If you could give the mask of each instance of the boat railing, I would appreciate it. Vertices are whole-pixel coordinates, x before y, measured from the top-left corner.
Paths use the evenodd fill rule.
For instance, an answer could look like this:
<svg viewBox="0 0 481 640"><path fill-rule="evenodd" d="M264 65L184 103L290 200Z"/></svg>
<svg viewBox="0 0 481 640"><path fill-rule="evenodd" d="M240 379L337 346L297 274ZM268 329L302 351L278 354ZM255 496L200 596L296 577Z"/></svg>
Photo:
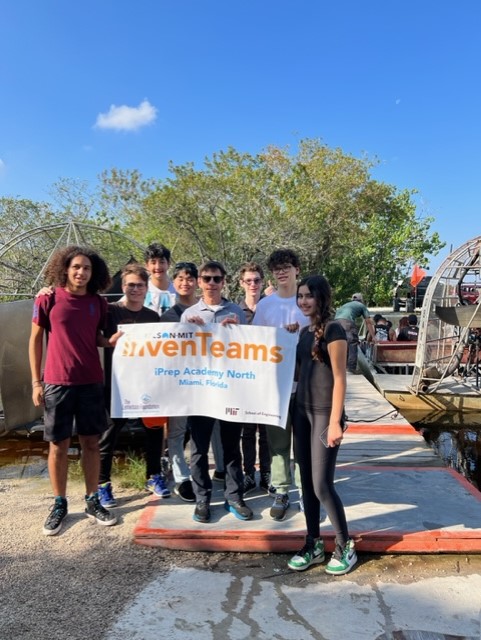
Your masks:
<svg viewBox="0 0 481 640"><path fill-rule="evenodd" d="M431 392L435 391L442 383L446 378L454 374L458 369L461 364L466 363L469 356L466 347L466 337L463 330L460 335L439 337L431 340L426 340L423 360L424 364L416 386L414 386L414 391L425 393L429 390Z"/></svg>
<svg viewBox="0 0 481 640"><path fill-rule="evenodd" d="M371 361L376 368L384 373L402 373L408 375L414 366L417 343L412 341L375 341L367 344L366 355Z"/></svg>

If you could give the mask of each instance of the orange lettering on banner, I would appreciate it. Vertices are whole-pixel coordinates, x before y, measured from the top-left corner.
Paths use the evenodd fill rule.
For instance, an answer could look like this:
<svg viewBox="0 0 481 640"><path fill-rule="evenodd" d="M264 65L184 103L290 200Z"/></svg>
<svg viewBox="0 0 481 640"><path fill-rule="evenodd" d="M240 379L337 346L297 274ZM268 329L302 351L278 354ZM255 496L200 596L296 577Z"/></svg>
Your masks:
<svg viewBox="0 0 481 640"><path fill-rule="evenodd" d="M283 359L282 354L282 347L278 346L273 346L275 347L271 347L270 351L271 357L270 361L275 364L281 363Z"/></svg>
<svg viewBox="0 0 481 640"><path fill-rule="evenodd" d="M253 356L252 359L256 361L259 360L259 352L261 356L260 358L263 362L267 360L267 349L266 345L246 344L244 347L244 359L250 359L248 355L252 352Z"/></svg>
<svg viewBox="0 0 481 640"><path fill-rule="evenodd" d="M171 357L178 355L179 349L179 345L176 341L172 340L169 340L164 343L163 350L164 355Z"/></svg>
<svg viewBox="0 0 481 640"><path fill-rule="evenodd" d="M211 355L218 358L222 357L224 354L224 350L225 348L223 343L219 341L214 341L216 342L212 342L210 347Z"/></svg>
<svg viewBox="0 0 481 640"><path fill-rule="evenodd" d="M231 359L241 359L242 357L242 347L243 346L238 343L229 343L228 348L226 352L226 357L230 358Z"/></svg>
<svg viewBox="0 0 481 640"><path fill-rule="evenodd" d="M190 355L195 356L197 353L197 346L195 342L196 341L191 340L181 341L181 355L183 356ZM188 352L188 347L190 350L190 352Z"/></svg>
<svg viewBox="0 0 481 640"><path fill-rule="evenodd" d="M122 357L142 357L149 356L156 357L161 354L167 357L184 356L206 356L210 355L216 358L224 357L235 360L249 360L267 362L278 364L283 361L282 347L277 345L270 347L264 344L230 342L226 344L219 340L210 341L213 335L212 333L199 333L194 336L199 340L180 340L170 339L165 341L161 340L146 340L143 344L133 341L126 341L123 346Z"/></svg>
<svg viewBox="0 0 481 640"><path fill-rule="evenodd" d="M157 356L160 350L162 344L159 340L159 342L152 343L151 341L147 341L146 344L147 350L149 354L153 356Z"/></svg>
<svg viewBox="0 0 481 640"><path fill-rule="evenodd" d="M201 346L201 351L200 355L205 356L207 355L207 339L212 337L212 333L197 333L196 332L195 337L200 338Z"/></svg>

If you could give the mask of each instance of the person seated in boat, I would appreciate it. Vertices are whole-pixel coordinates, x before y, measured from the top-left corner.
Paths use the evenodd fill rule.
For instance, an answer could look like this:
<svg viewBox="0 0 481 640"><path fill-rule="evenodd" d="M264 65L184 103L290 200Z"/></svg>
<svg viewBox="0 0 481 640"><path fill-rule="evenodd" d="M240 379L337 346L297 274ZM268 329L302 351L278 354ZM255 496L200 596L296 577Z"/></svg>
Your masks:
<svg viewBox="0 0 481 640"><path fill-rule="evenodd" d="M400 329L397 339L399 341L418 341L418 336L419 328L417 325L417 316L414 314L410 314L407 318L407 327Z"/></svg>
<svg viewBox="0 0 481 640"><path fill-rule="evenodd" d="M382 316L377 313L375 317L374 324L374 340L377 342L386 342L393 339L394 332L392 328L392 322L391 322ZM368 342L372 342L372 338L369 334L367 338Z"/></svg>
<svg viewBox="0 0 481 640"><path fill-rule="evenodd" d="M348 345L348 360L347 365L349 373L356 373L357 367L359 337L358 328L356 323L357 319L363 318L367 328L368 332L372 340L375 337L374 324L368 309L364 304L362 293L354 293L351 300L338 308L335 314L335 319L338 320L346 332Z"/></svg>
<svg viewBox="0 0 481 640"><path fill-rule="evenodd" d="M408 316L404 316L399 319L398 326L395 332L396 340L400 338L398 338L400 331L408 327Z"/></svg>
<svg viewBox="0 0 481 640"><path fill-rule="evenodd" d="M387 320L387 324L389 331L389 340L392 341L396 341L396 333L393 327L393 323L389 320Z"/></svg>

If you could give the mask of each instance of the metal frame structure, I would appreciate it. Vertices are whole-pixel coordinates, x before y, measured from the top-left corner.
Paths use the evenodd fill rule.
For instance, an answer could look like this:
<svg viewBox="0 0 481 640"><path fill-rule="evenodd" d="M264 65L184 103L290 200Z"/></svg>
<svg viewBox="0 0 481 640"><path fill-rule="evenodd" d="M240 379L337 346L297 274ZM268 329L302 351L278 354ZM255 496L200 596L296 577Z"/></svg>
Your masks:
<svg viewBox="0 0 481 640"><path fill-rule="evenodd" d="M452 252L439 268L429 284L421 313L416 360L410 389L416 394L436 392L444 381L453 376L470 386L479 389L479 369L481 365L479 358L479 341L481 341L481 236L477 236ZM462 285L469 285L478 289L480 293L475 304L469 304L462 296ZM477 350L473 362L471 357L473 343ZM446 322L446 317L452 317L451 322Z"/></svg>

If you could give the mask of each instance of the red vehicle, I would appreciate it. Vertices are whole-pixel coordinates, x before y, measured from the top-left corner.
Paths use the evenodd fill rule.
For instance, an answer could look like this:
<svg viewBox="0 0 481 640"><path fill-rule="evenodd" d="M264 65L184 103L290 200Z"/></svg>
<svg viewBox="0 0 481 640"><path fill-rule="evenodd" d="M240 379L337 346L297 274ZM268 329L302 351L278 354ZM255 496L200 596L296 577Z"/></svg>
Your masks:
<svg viewBox="0 0 481 640"><path fill-rule="evenodd" d="M471 284L462 284L460 288L460 298L464 304L476 304L480 295L480 291L479 287Z"/></svg>

